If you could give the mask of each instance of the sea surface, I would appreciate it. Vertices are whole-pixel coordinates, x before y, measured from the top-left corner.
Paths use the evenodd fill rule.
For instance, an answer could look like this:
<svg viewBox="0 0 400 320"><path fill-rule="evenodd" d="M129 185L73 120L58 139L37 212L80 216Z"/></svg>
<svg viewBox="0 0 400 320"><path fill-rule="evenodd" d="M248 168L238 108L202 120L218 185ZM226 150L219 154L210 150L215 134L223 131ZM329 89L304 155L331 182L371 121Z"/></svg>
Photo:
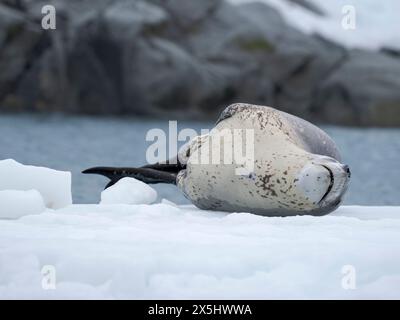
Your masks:
<svg viewBox="0 0 400 320"><path fill-rule="evenodd" d="M80 174L81 170L94 166L138 166L146 164L146 151L153 142L145 140L149 130L157 128L168 131L168 121L126 118L77 117L71 116L11 115L1 115L0 120L0 159L12 158L24 164L43 166L72 172L73 181L72 190L75 203L98 203L100 194L107 182L106 177ZM322 126L336 141L342 154L344 162L350 166L352 173L351 185L344 203L362 205L400 205L400 129L357 128ZM155 185L160 199L165 198L176 203L184 203L188 202L173 185ZM212 128L213 122L178 122L178 129L191 128L200 134L200 129Z"/></svg>

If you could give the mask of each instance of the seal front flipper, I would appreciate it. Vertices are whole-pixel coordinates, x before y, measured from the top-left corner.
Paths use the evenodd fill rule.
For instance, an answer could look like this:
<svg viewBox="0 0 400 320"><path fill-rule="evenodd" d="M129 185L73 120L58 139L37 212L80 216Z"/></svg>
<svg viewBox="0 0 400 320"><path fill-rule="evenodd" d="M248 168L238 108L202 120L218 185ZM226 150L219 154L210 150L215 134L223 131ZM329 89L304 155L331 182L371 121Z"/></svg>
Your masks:
<svg viewBox="0 0 400 320"><path fill-rule="evenodd" d="M102 175L112 180L107 184L106 189L113 185L121 179L125 177L131 177L139 180L146 183L150 184L165 183L172 184L176 184L176 178L178 173L180 169L180 165L159 164L155 164L137 168L123 167L119 168L115 167L96 167L85 170L81 173L88 174L97 174Z"/></svg>

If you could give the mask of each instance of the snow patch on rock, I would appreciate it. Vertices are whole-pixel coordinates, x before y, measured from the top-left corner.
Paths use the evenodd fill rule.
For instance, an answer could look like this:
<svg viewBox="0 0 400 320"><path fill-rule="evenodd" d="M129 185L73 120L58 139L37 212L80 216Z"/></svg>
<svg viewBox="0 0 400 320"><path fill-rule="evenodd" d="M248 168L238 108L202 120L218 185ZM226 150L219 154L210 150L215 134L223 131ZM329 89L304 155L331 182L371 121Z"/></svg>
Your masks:
<svg viewBox="0 0 400 320"><path fill-rule="evenodd" d="M398 25L398 16L400 8L400 2L397 0L387 0L383 1L369 0L339 0L309 1L318 6L325 14L325 16L319 16L289 1L277 0L260 0L278 10L289 24L302 31L309 34L316 33L320 34L349 48L378 49L382 47L387 47L400 49L400 35ZM355 13L355 29L345 29L342 24L351 11ZM255 0L228 0L235 4L239 4L251 2Z"/></svg>

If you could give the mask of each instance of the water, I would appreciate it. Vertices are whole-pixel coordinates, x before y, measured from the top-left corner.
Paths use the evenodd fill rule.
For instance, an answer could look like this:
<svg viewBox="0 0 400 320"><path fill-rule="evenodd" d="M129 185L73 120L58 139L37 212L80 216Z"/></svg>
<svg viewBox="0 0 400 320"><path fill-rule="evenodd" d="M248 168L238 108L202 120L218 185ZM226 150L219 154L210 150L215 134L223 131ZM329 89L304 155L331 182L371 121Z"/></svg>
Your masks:
<svg viewBox="0 0 400 320"><path fill-rule="evenodd" d="M73 195L75 203L94 203L99 201L100 193L107 182L105 177L80 174L81 170L89 167L101 165L114 166L137 166L145 164L145 152L150 143L145 141L147 131L154 128L168 129L168 121L155 121L129 118L125 119L107 118L16 115L1 115L0 120L0 159L12 158L22 163L50 167L55 169L72 171L73 179ZM377 205L400 205L400 129L383 129L371 128L367 129L332 127L323 127L337 143L342 153L345 163L349 164L352 172L352 179L349 191L344 204ZM187 201L173 185L155 185L160 198L166 198L177 203L187 203ZM192 128L199 132L201 128L211 128L213 123L191 122L179 122L178 128Z"/></svg>

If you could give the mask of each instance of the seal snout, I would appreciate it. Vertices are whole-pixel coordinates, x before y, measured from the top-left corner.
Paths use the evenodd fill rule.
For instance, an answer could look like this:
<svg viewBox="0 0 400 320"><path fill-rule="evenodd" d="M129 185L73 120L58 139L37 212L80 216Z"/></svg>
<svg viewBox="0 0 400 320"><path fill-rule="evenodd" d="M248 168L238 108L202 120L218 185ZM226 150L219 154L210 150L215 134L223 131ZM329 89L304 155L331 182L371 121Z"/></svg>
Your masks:
<svg viewBox="0 0 400 320"><path fill-rule="evenodd" d="M319 203L321 207L330 206L335 206L339 205L342 200L342 198L345 193L347 189L351 174L349 166L340 163L336 161L331 161L321 164L329 173L331 182L326 192L322 198Z"/></svg>
<svg viewBox="0 0 400 320"><path fill-rule="evenodd" d="M333 159L324 157L307 164L303 167L298 176L298 187L302 192L305 198L309 200L313 205L321 208L337 206L341 201L344 194L347 188L350 177L350 171L349 166L340 163Z"/></svg>

